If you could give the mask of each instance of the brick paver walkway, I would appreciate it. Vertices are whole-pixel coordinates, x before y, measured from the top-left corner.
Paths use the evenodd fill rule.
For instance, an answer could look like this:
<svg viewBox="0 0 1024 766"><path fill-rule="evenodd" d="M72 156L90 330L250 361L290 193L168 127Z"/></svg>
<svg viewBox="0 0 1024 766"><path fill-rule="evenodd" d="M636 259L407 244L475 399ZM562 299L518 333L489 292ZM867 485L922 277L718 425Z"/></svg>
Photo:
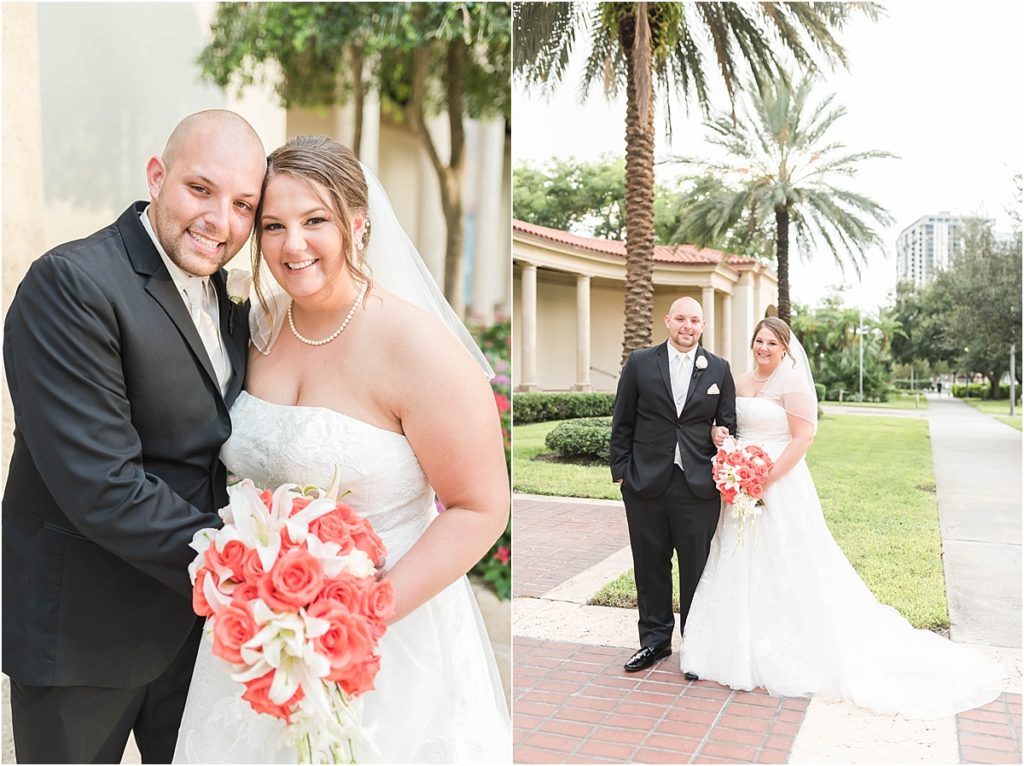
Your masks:
<svg viewBox="0 0 1024 766"><path fill-rule="evenodd" d="M770 697L762 691L736 692L712 682L684 680L675 654L649 670L629 675L621 667L636 647L593 645L513 636L513 690L514 759L515 763L786 763L809 700ZM538 597L628 545L628 534L622 505L596 504L515 497L514 596Z"/></svg>
<svg viewBox="0 0 1024 766"><path fill-rule="evenodd" d="M1000 698L980 708L957 714L957 730L961 763L976 763L995 764L1000 763L1021 764L1021 748L1022 698L1020 694L1003 693Z"/></svg>
<svg viewBox="0 0 1024 766"><path fill-rule="evenodd" d="M602 561L628 544L628 534L624 512L620 505L571 503L555 498L537 500L517 497L514 504L515 548L513 596L537 597L556 587L577 574Z"/></svg>
<svg viewBox="0 0 1024 766"><path fill-rule="evenodd" d="M809 700L772 697L763 692L734 692L710 681L688 682L681 676L674 655L648 671L627 675L621 665L630 652L621 648L516 638L514 674L514 756L516 763L785 763Z"/></svg>

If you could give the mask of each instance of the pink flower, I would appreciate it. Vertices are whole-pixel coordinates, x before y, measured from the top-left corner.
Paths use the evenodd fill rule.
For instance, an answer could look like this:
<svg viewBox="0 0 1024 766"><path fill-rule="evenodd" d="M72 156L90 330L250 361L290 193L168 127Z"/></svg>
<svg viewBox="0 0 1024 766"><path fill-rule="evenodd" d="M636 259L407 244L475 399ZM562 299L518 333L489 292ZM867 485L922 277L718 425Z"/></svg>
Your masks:
<svg viewBox="0 0 1024 766"><path fill-rule="evenodd" d="M223 550L218 549L216 543L210 545L206 552L207 564L214 570L220 567L227 567L232 574L232 579L240 580L244 579L243 573L243 564L250 553L255 552L239 540L230 540L224 546Z"/></svg>
<svg viewBox="0 0 1024 766"><path fill-rule="evenodd" d="M214 614L214 610L208 602L204 594L204 581L210 574L209 570L204 567L198 570L196 580L193 586L192 599L193 610L198 616L205 617Z"/></svg>
<svg viewBox="0 0 1024 766"><path fill-rule="evenodd" d="M314 640L315 649L330 661L332 670L328 677L331 680L341 682L351 677L373 654L374 642L369 625L364 617L350 611L335 600L321 600L313 604L307 611L310 616L326 620L331 624L327 632Z"/></svg>
<svg viewBox="0 0 1024 766"><path fill-rule="evenodd" d="M309 604L319 593L323 580L322 564L303 547L294 547L282 553L270 571L260 579L257 586L259 595L273 611L290 611Z"/></svg>
<svg viewBox="0 0 1024 766"><path fill-rule="evenodd" d="M375 563L380 561L386 556L386 549L380 537L377 535L372 526L367 520L359 518L358 523L352 531L352 538L355 546L367 554L371 562Z"/></svg>
<svg viewBox="0 0 1024 766"><path fill-rule="evenodd" d="M351 695L356 696L374 689L374 680L380 668L380 656L372 655L358 665L348 670L343 677L336 678L329 676L332 680L336 680L345 692Z"/></svg>
<svg viewBox="0 0 1024 766"><path fill-rule="evenodd" d="M239 664L244 663L240 650L242 645L251 639L259 630L248 603L239 599L235 598L231 604L224 608L217 614L213 629L213 653L229 662Z"/></svg>
<svg viewBox="0 0 1024 766"><path fill-rule="evenodd" d="M346 573L341 574L326 581L320 593L318 600L335 600L350 611L355 613L363 611L365 600L365 590L361 585L358 579Z"/></svg>
<svg viewBox="0 0 1024 766"><path fill-rule="evenodd" d="M365 613L371 621L371 628L374 640L379 640L386 631L386 621L394 614L394 593L392 583L388 579L378 580L370 580L365 595Z"/></svg>
<svg viewBox="0 0 1024 766"><path fill-rule="evenodd" d="M348 554L354 547L351 531L351 523L340 509L340 507L348 508L340 505L336 509L311 522L309 531L325 542L334 542L340 545L342 554Z"/></svg>
<svg viewBox="0 0 1024 766"><path fill-rule="evenodd" d="M506 546L500 546L492 556L506 566L510 561L510 549Z"/></svg>
<svg viewBox="0 0 1024 766"><path fill-rule="evenodd" d="M291 706L302 700L305 693L300 685L292 698L282 705L278 705L270 699L269 692L275 671L271 670L263 676L244 683L246 690L242 696L257 713L264 713L290 722Z"/></svg>

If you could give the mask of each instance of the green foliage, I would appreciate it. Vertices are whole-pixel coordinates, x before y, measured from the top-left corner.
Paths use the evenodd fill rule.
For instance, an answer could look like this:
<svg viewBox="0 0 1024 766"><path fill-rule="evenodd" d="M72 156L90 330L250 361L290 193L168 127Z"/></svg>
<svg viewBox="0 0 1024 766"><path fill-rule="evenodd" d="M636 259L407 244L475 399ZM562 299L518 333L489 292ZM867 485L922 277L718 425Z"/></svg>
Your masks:
<svg viewBox="0 0 1024 766"><path fill-rule="evenodd" d="M862 316L857 309L841 306L841 297L834 295L825 299L821 306L813 309L799 305L795 306L791 324L793 329L807 353L816 385L825 387L824 398L819 394L819 400L838 400L842 390L844 400L853 399L859 393L860 351L860 340L862 336L864 353L863 384L865 400L885 402L888 397L891 362L890 340L899 330L898 325L888 315ZM863 321L863 336L857 335Z"/></svg>
<svg viewBox="0 0 1024 766"><path fill-rule="evenodd" d="M510 94L507 77L510 51L510 21L508 7L502 3L339 3L244 2L219 4L211 28L212 38L197 60L205 76L222 87L240 92L253 83L272 81L284 106L323 106L347 102L355 89L373 87L380 92L383 106L399 116L411 96L411 54L415 49L429 47L432 60L426 102L430 111L437 112L446 106L444 59L453 40L464 44L462 85L466 112L471 117L510 113ZM369 66L367 83L353 69L354 61L365 61ZM277 78L269 63L277 64L283 77Z"/></svg>
<svg viewBox="0 0 1024 766"><path fill-rule="evenodd" d="M867 250L883 246L870 220L885 226L893 220L887 210L870 198L835 186L837 181L854 176L858 165L866 159L894 157L883 150L852 152L828 135L831 128L846 112L844 107L833 105L834 95L828 95L814 106L810 101L814 79L808 75L795 85L785 76L756 89L748 86L749 107L737 113L721 114L707 124L710 131L709 141L729 155L725 161L685 158L676 161L699 167L704 173L697 197L684 216L675 240L704 245L716 244L728 238L755 239L763 245L765 228L775 228L777 266L779 273L779 317L790 320L789 271L789 230L792 225L800 255L807 259L823 248L830 252L841 268L850 263L858 274L867 262Z"/></svg>
<svg viewBox="0 0 1024 766"><path fill-rule="evenodd" d="M621 499L619 487L612 482L609 466L591 463L555 461L545 443L546 434L560 423L556 421L514 426L513 477L513 488L514 492L569 497L585 497L609 499Z"/></svg>
<svg viewBox="0 0 1024 766"><path fill-rule="evenodd" d="M495 371L495 375L490 381L500 418L507 467L511 469L511 412L509 367L510 351L510 323L506 320L487 327L472 327L473 336ZM502 535L471 571L493 587L498 597L503 600L510 597L511 587L511 521Z"/></svg>
<svg viewBox="0 0 1024 766"><path fill-rule="evenodd" d="M600 462L606 466L610 463L611 418L603 418L583 418L565 421L559 424L549 432L545 438L545 445L564 459L576 460L580 459Z"/></svg>
<svg viewBox="0 0 1024 766"><path fill-rule="evenodd" d="M931 283L920 289L906 282L898 285L892 314L902 327L901 336L893 342L894 356L903 363L920 360L949 369L983 374L989 381L989 398L997 396L999 380L1009 371L1009 353L1011 344L1017 344L1016 379L1021 381L1021 240L1019 232L1014 242L999 242L994 235L991 222L980 219L967 219L964 224L964 246L962 254Z"/></svg>
<svg viewBox="0 0 1024 766"><path fill-rule="evenodd" d="M816 396L819 402L824 401L826 397L826 386L821 383L815 383L815 388Z"/></svg>
<svg viewBox="0 0 1024 766"><path fill-rule="evenodd" d="M608 393L581 392L577 393L516 393L513 398L513 417L516 424L524 424L545 421L590 417L611 416L614 405L614 394Z"/></svg>

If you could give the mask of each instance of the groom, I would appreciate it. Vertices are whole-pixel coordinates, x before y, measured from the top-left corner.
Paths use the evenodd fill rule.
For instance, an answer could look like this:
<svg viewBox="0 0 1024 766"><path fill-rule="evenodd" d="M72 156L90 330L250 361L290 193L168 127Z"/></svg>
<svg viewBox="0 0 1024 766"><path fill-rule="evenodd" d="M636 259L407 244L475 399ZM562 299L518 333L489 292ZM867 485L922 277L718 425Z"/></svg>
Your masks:
<svg viewBox="0 0 1024 766"><path fill-rule="evenodd" d="M231 431L228 409L242 387L248 337L246 310L229 302L222 266L244 245L250 234L266 168L265 151L253 128L235 113L213 109L187 117L174 129L161 156L149 159L146 172L151 201L134 203L111 225L84 239L58 246L35 261L17 291L4 323L4 362L15 415L14 446L3 503L3 671L10 676L16 758L21 763L118 763L133 729L144 762L170 763L202 628L192 610L187 566L195 554L188 546L196 530L220 524L215 511L226 504L225 474L218 452Z"/></svg>
<svg viewBox="0 0 1024 766"><path fill-rule="evenodd" d="M613 481L620 484L626 512L638 599L640 648L624 665L626 672L641 671L670 654L673 626L671 568L672 551L676 551L679 563L680 629L682 633L693 596L706 562L719 517L720 497L712 478L712 460L716 451L710 436L713 423L736 432L734 384L728 362L697 345L705 325L702 308L696 300L686 297L675 300L665 318L668 340L663 344L631 353L621 373L614 408L611 438L611 469Z"/></svg>

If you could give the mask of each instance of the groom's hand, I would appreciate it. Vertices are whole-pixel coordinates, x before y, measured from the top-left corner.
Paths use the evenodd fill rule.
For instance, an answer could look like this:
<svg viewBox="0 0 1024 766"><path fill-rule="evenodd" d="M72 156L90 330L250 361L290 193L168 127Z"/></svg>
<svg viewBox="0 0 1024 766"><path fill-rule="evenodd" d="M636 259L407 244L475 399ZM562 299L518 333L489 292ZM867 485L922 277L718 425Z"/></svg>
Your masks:
<svg viewBox="0 0 1024 766"><path fill-rule="evenodd" d="M726 439L729 435L729 431L727 427L723 426L713 426L711 429L711 438L714 445L717 448L721 447Z"/></svg>

